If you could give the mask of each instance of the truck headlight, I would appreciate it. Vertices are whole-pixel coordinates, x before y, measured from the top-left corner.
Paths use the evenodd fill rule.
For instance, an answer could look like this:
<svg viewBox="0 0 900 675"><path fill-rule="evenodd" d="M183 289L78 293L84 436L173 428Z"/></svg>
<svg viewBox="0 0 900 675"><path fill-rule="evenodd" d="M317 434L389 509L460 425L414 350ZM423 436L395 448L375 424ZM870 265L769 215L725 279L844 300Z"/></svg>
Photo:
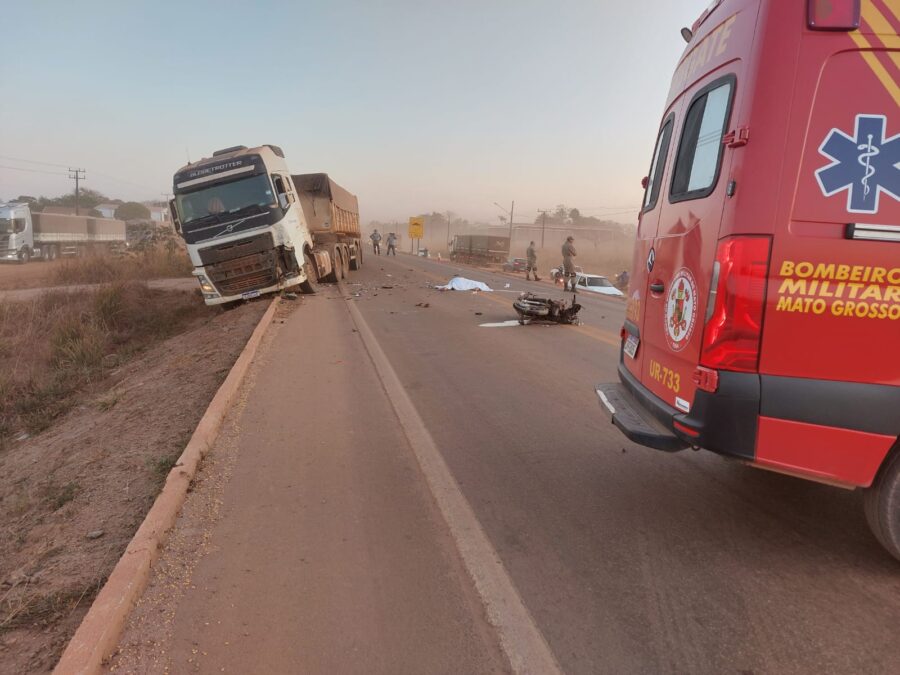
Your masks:
<svg viewBox="0 0 900 675"><path fill-rule="evenodd" d="M218 292L208 279L204 275L199 275L198 280L200 284L201 291L205 294L210 295L218 295Z"/></svg>

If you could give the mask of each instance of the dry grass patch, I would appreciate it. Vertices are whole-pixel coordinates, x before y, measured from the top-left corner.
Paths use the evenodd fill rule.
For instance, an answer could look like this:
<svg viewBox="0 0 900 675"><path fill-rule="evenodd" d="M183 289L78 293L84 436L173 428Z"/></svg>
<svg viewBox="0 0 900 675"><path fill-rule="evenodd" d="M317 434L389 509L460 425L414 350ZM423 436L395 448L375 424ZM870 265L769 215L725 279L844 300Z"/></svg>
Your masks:
<svg viewBox="0 0 900 675"><path fill-rule="evenodd" d="M170 245L169 247L158 247L122 256L98 255L66 260L53 270L52 280L55 285L62 285L104 283L190 276L193 269L185 250Z"/></svg>
<svg viewBox="0 0 900 675"><path fill-rule="evenodd" d="M195 294L183 292L175 293L149 289L145 283L131 281L105 285L93 292L78 293L50 292L31 302L0 303L0 357L6 365L0 372L0 448L11 435L24 431L33 434L44 430L57 418L71 408L78 390L102 379L108 372L151 344L175 334L194 318L215 313L200 302ZM110 408L115 405L115 395L110 395L99 404Z"/></svg>

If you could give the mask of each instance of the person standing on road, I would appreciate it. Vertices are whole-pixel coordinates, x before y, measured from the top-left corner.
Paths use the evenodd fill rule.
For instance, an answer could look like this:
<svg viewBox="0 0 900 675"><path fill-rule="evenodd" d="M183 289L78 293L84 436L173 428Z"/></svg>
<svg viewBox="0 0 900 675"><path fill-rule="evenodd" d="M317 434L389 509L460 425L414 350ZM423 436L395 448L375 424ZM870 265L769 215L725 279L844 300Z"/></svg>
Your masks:
<svg viewBox="0 0 900 675"><path fill-rule="evenodd" d="M395 234L393 232L389 233L386 241L387 245L387 250L386 255L394 255L396 258L396 246L397 238Z"/></svg>
<svg viewBox="0 0 900 675"><path fill-rule="evenodd" d="M526 251L527 264L526 265L526 280L530 280L531 273L533 272L535 281L540 281L537 272L537 256L535 246L535 242L531 241Z"/></svg>
<svg viewBox="0 0 900 675"><path fill-rule="evenodd" d="M562 247L564 282L565 290L569 290L569 286L571 283L571 290L576 293L576 275L574 259L577 255L574 245L574 237L569 235Z"/></svg>
<svg viewBox="0 0 900 675"><path fill-rule="evenodd" d="M372 242L375 255L380 255L380 243L382 239L382 235L381 235L376 228L370 236Z"/></svg>

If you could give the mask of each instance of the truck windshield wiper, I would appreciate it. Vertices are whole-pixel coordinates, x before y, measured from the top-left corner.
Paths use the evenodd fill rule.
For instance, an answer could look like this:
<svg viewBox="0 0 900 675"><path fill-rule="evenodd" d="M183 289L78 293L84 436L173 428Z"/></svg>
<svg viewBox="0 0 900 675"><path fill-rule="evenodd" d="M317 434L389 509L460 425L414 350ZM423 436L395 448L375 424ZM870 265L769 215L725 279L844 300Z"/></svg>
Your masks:
<svg viewBox="0 0 900 675"><path fill-rule="evenodd" d="M258 213L264 213L265 209L258 204L254 203L228 212L228 216L232 217L237 216L249 215L254 211Z"/></svg>

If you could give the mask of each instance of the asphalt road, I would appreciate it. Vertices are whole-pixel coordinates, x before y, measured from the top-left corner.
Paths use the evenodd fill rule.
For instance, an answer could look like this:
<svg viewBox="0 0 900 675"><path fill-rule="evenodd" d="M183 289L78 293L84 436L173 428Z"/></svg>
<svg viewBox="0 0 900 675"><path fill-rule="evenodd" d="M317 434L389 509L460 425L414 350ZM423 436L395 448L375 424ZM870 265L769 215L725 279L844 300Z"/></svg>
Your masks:
<svg viewBox="0 0 900 675"><path fill-rule="evenodd" d="M600 411L592 385L614 378L624 302L581 296L583 326L480 326L515 319L511 304L517 291L553 287L466 268L464 275L491 284L496 293L438 292L429 286L447 280L458 267L406 256L389 259L368 256L365 268L345 281L345 297L355 304L396 374L521 600L563 671L571 673L889 673L900 665L900 566L877 545L865 526L858 494L745 467L702 451L664 454L628 443ZM241 623L266 640L242 643L235 665L277 654L268 672L482 672L503 669L496 641L421 474L360 341L353 338L352 318L337 311L346 301L332 288L300 306L277 331L247 401L236 436L237 460L223 497L223 515L210 531L214 551L198 561L190 583L198 589L173 604L174 637L152 648L186 659L197 639L190 628L214 617L230 627L211 632L205 670L216 671ZM331 408L293 383L301 371L327 390ZM329 437L313 429L337 428L347 419L355 420ZM265 570L249 584L246 569ZM317 507L320 498L335 508Z"/></svg>

